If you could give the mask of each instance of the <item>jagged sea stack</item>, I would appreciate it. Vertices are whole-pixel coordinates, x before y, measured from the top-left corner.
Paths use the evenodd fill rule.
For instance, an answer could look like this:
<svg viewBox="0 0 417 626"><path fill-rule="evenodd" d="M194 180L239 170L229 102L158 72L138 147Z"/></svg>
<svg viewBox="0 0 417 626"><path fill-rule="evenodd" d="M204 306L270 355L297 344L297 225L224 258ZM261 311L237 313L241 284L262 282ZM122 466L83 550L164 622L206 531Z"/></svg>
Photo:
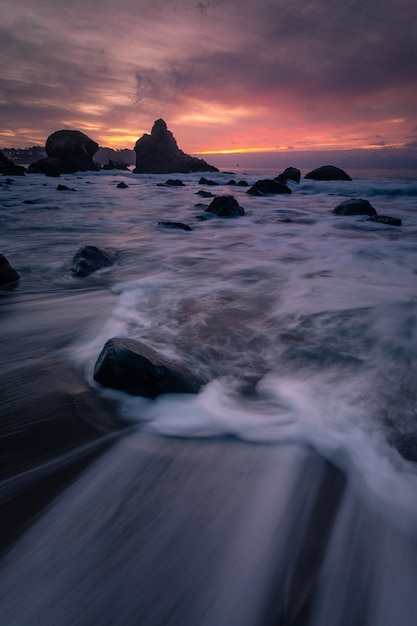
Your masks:
<svg viewBox="0 0 417 626"><path fill-rule="evenodd" d="M186 154L178 148L177 143L172 133L167 129L167 125L163 119L157 119L154 124L150 135L145 133L135 144L136 162L136 166L134 173L166 174L171 173L214 172L220 171L215 167L210 165L203 160Z"/></svg>

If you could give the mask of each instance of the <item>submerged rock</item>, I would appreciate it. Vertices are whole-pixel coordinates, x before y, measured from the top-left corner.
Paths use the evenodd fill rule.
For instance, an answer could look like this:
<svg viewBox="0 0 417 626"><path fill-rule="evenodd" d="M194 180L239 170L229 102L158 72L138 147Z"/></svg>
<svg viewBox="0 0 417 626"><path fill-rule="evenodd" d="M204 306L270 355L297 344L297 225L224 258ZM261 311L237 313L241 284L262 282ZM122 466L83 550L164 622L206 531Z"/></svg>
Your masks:
<svg viewBox="0 0 417 626"><path fill-rule="evenodd" d="M200 191L196 192L196 195L207 198L211 197L215 197L213 193L203 190L198 190Z"/></svg>
<svg viewBox="0 0 417 626"><path fill-rule="evenodd" d="M246 193L251 195L255 195L260 196L272 194L290 194L292 193L290 188L281 182L271 179L261 179L256 182Z"/></svg>
<svg viewBox="0 0 417 626"><path fill-rule="evenodd" d="M343 170L335 166L330 165L327 165L317 168L305 175L305 179L321 180L324 181L339 180L352 181L351 177Z"/></svg>
<svg viewBox="0 0 417 626"><path fill-rule="evenodd" d="M219 183L213 180L205 178L206 177L201 177L199 180L199 184L203 185L214 186L218 186L219 184Z"/></svg>
<svg viewBox="0 0 417 626"><path fill-rule="evenodd" d="M396 226L401 226L402 224L402 219L389 216L379 215L375 215L371 217L370 217L368 221L372 221L385 224L387 225Z"/></svg>
<svg viewBox="0 0 417 626"><path fill-rule="evenodd" d="M287 167L284 171L275 178L276 181L284 183L284 185L287 180L291 180L297 183L299 183L300 182L301 174L300 170L296 168L292 167Z"/></svg>
<svg viewBox="0 0 417 626"><path fill-rule="evenodd" d="M16 282L20 279L20 275L18 273L10 264L4 255L0 254L0 286L5 285Z"/></svg>
<svg viewBox="0 0 417 626"><path fill-rule="evenodd" d="M177 229L181 229L187 231L191 231L192 229L190 226L181 222L163 221L159 221L158 225L170 228Z"/></svg>
<svg viewBox="0 0 417 626"><path fill-rule="evenodd" d="M207 212L212 213L220 217L233 217L245 215L245 211L239 204L233 196L229 195L225 195L221 196L217 196L213 199L211 203L205 210Z"/></svg>
<svg viewBox="0 0 417 626"><path fill-rule="evenodd" d="M131 395L139 395L152 398L165 393L198 393L204 382L185 367L168 361L161 357L157 352L138 341L126 338L115 337L107 341L97 360L94 371L94 379L103 386L125 391Z"/></svg>
<svg viewBox="0 0 417 626"><path fill-rule="evenodd" d="M122 189L128 188L128 185L124 182L122 181L117 184L117 188Z"/></svg>
<svg viewBox="0 0 417 626"><path fill-rule="evenodd" d="M95 164L92 158L99 148L98 144L82 132L75 130L59 130L50 135L47 139L45 149L49 157L59 159L60 163L61 172L66 173L72 173L78 171L96 171L101 168Z"/></svg>
<svg viewBox="0 0 417 626"><path fill-rule="evenodd" d="M71 272L78 277L85 277L94 272L105 267L113 265L117 259L116 253L110 250L99 248L95 246L82 246L76 253L73 258L71 269Z"/></svg>
<svg viewBox="0 0 417 626"><path fill-rule="evenodd" d="M338 205L333 209L333 213L337 215L348 216L361 215L376 216L377 212L367 200L359 199L351 199L344 201Z"/></svg>
<svg viewBox="0 0 417 626"><path fill-rule="evenodd" d="M156 120L150 134L145 134L135 143L136 163L136 167L133 173L149 173L153 174L180 173L188 173L204 171L209 171L216 172L220 170L210 165L203 160L186 154L178 148L177 143L173 135L168 129L164 120L160 119Z"/></svg>

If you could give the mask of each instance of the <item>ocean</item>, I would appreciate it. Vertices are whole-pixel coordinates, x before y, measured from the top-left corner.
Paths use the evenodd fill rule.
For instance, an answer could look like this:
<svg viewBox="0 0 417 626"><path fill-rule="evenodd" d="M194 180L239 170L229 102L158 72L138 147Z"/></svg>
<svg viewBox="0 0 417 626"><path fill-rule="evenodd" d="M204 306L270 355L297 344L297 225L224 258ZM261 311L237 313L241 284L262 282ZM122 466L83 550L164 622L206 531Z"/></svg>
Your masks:
<svg viewBox="0 0 417 626"><path fill-rule="evenodd" d="M413 626L416 613L417 529L417 171L348 170L353 181L290 181L291 194L262 197L247 195L247 188L228 183L274 177L279 171L236 168L226 173L201 174L219 183L216 187L199 184L200 174L166 176L104 171L65 175L57 179L35 174L0 181L0 250L22 277L15 286L0 289L3 355L0 373L9 408L51 360L75 373L93 398L106 403L127 432L55 496L8 550L3 562L2 624L123 624L190 626L301 624L323 626ZM94 364L106 340L118 336L140 340L168 359L184 365L207 381L198 395L170 394L151 400L100 387L93 379ZM70 272L73 255L84 244L108 248L119 254L116 263L80 279ZM378 214L402 219L401 227L372 222L365 216L338 216L331 211L342 201L354 198L368 199ZM211 201L196 194L202 189L217 195L232 194L245 210L245 216L224 219L204 212ZM38 382L41 386L63 385L61 368ZM160 186L169 178L179 177L185 186ZM192 230L167 227L159 222L184 223ZM15 475L33 471L22 462ZM21 384L9 389L12 372Z"/></svg>

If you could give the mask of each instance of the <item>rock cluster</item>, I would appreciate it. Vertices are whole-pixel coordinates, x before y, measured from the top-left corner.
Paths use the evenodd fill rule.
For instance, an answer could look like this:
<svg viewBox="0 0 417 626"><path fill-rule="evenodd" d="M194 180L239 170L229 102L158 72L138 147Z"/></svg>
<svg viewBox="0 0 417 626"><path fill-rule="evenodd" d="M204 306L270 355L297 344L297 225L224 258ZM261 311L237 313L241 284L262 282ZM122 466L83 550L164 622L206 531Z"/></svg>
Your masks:
<svg viewBox="0 0 417 626"><path fill-rule="evenodd" d="M210 165L203 160L186 154L178 148L177 143L172 133L167 129L167 125L163 119L157 119L154 124L150 134L145 134L135 143L136 163L135 173L165 174L172 173L190 173L203 171L216 172L220 170Z"/></svg>
<svg viewBox="0 0 417 626"><path fill-rule="evenodd" d="M394 226L402 226L402 219L389 216L379 215L375 209L368 200L360 199L350 199L342 202L333 209L333 214L344 216L354 216L363 215L368 216L369 221L372 221Z"/></svg>

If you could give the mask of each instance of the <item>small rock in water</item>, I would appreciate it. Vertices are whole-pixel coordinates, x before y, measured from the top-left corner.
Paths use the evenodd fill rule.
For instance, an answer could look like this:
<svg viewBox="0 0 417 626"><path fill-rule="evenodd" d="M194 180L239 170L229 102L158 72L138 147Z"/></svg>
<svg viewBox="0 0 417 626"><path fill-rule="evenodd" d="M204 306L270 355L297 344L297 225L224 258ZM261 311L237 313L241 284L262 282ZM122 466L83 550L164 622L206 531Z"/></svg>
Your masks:
<svg viewBox="0 0 417 626"><path fill-rule="evenodd" d="M291 189L283 183L276 180L268 179L261 179L256 182L246 193L252 195L259 195L261 196L271 194L292 194Z"/></svg>
<svg viewBox="0 0 417 626"><path fill-rule="evenodd" d="M375 215L371 217L370 217L368 221L372 221L385 224L387 225L396 226L401 226L402 224L402 219L389 216L379 215Z"/></svg>
<svg viewBox="0 0 417 626"><path fill-rule="evenodd" d="M199 184L202 184L212 186L218 186L219 184L219 183L215 181L210 179L206 179L205 177L201 177L199 181Z"/></svg>
<svg viewBox="0 0 417 626"><path fill-rule="evenodd" d="M294 182L298 183L300 182L301 174L300 170L296 168L292 167L287 167L284 171L275 178L276 181L284 183L284 185L287 180L295 181Z"/></svg>
<svg viewBox="0 0 417 626"><path fill-rule="evenodd" d="M15 269L10 265L8 261L4 255L0 254L0 285L6 285L17 281L21 278Z"/></svg>
<svg viewBox="0 0 417 626"><path fill-rule="evenodd" d="M113 251L96 247L97 246L84 246L79 249L74 256L72 261L71 272L78 277L85 277L94 272L102 268L113 265L117 259L117 255Z"/></svg>
<svg viewBox="0 0 417 626"><path fill-rule="evenodd" d="M211 198L215 197L213 193L203 190L199 190L201 191L196 192L196 195L207 198L211 197Z"/></svg>
<svg viewBox="0 0 417 626"><path fill-rule="evenodd" d="M335 166L330 165L327 165L317 168L305 175L305 179L319 180L326 181L339 180L352 181L351 177L343 170Z"/></svg>
<svg viewBox="0 0 417 626"><path fill-rule="evenodd" d="M249 186L248 182L244 180L240 180L237 184L238 186L242 186L246 187Z"/></svg>
<svg viewBox="0 0 417 626"><path fill-rule="evenodd" d="M333 210L333 214L345 216L365 215L372 216L376 216L377 212L367 200L359 199L351 199L343 202L336 206Z"/></svg>
<svg viewBox="0 0 417 626"><path fill-rule="evenodd" d="M178 179L168 179L165 183L165 185L172 186L185 186L185 185L182 180Z"/></svg>
<svg viewBox="0 0 417 626"><path fill-rule="evenodd" d="M138 395L153 398L165 393L198 393L204 382L185 367L168 361L161 357L157 352L138 341L126 338L115 337L107 341L97 360L94 371L94 379L103 386L125 391L131 395Z"/></svg>
<svg viewBox="0 0 417 626"><path fill-rule="evenodd" d="M233 196L229 195L224 195L222 196L216 196L211 203L205 210L207 212L212 213L220 217L233 217L245 215L245 211L239 204Z"/></svg>
<svg viewBox="0 0 417 626"><path fill-rule="evenodd" d="M159 225L171 228L177 229L181 229L186 231L190 231L193 229L188 225L180 222L162 221L157 224Z"/></svg>
<svg viewBox="0 0 417 626"><path fill-rule="evenodd" d="M68 186L60 184L57 185L57 190L60 191L77 191L73 188L69 188Z"/></svg>
<svg viewBox="0 0 417 626"><path fill-rule="evenodd" d="M117 188L121 188L123 189L128 188L128 185L124 182L122 181L118 183Z"/></svg>

